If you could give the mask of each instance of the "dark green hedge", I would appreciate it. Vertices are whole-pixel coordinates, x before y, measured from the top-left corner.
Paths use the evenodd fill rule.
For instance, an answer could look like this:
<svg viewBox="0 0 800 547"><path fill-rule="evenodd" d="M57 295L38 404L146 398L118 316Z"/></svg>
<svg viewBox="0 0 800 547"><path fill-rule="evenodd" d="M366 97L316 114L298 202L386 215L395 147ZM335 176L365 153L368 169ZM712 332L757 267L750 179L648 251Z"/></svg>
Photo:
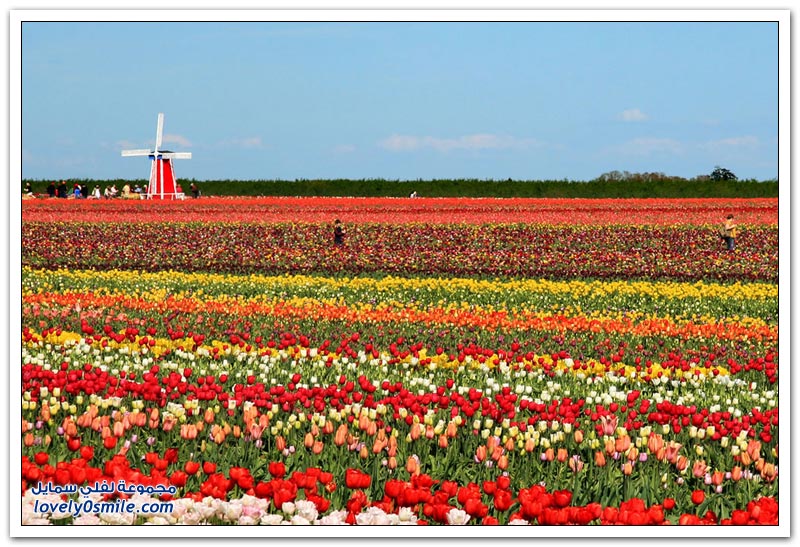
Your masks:
<svg viewBox="0 0 800 547"><path fill-rule="evenodd" d="M456 179L423 180L347 179L325 180L212 180L178 179L187 195L190 183L195 182L204 196L383 196L405 197L415 190L420 197L535 197L558 198L690 198L715 197L733 198L778 197L778 180L760 181L753 180L721 181L698 179L667 178L659 180L606 180L580 181L558 180L501 180ZM115 183L119 190L125 183L145 185L147 180L102 180L68 179L68 189L76 182L87 185L91 189L98 183L102 188ZM31 183L34 193L44 194L50 181L25 179L22 184Z"/></svg>

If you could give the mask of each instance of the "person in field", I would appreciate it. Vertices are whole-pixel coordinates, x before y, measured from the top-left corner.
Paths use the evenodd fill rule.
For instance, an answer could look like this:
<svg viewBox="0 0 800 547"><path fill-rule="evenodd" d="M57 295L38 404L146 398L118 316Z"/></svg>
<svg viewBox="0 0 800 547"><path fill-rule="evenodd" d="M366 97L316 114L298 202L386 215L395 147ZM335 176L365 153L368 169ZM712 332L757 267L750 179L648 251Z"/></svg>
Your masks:
<svg viewBox="0 0 800 547"><path fill-rule="evenodd" d="M339 219L336 219L334 223L334 244L337 246L342 246L344 242L345 230Z"/></svg>
<svg viewBox="0 0 800 547"><path fill-rule="evenodd" d="M729 213L720 232L720 237L726 244L727 250L731 251L735 250L735 241L737 234L737 227L734 221L734 216Z"/></svg>
<svg viewBox="0 0 800 547"><path fill-rule="evenodd" d="M200 192L198 187L193 181L190 186L191 193L193 198L197 198L200 196Z"/></svg>

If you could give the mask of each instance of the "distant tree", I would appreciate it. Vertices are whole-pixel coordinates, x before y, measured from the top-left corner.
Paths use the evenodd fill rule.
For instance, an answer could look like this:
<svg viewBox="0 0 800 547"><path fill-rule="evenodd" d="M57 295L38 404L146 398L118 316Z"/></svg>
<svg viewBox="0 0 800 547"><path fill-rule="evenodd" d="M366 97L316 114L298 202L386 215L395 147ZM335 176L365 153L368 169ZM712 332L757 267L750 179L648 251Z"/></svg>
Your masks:
<svg viewBox="0 0 800 547"><path fill-rule="evenodd" d="M710 175L710 179L714 181L720 181L737 180L737 176L729 170L716 165L715 168Z"/></svg>

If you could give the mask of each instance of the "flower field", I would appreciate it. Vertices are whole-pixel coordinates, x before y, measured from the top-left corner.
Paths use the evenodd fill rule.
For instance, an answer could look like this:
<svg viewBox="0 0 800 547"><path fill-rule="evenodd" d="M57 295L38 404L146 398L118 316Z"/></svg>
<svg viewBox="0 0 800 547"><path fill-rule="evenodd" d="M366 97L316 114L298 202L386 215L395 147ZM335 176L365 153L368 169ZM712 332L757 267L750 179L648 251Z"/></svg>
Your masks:
<svg viewBox="0 0 800 547"><path fill-rule="evenodd" d="M777 525L779 501L778 200L463 200L270 199L200 199L173 204L36 200L23 204L21 374L22 524L380 524ZM173 494L92 493L85 499L96 505L124 500L136 506L160 503L161 511L117 513L58 509L65 501L82 505L84 495L66 489L103 482L172 487ZM743 225L735 253L725 252L713 225L729 210ZM331 219L340 218L348 225L344 247L332 246ZM574 223L567 202L579 202Z"/></svg>

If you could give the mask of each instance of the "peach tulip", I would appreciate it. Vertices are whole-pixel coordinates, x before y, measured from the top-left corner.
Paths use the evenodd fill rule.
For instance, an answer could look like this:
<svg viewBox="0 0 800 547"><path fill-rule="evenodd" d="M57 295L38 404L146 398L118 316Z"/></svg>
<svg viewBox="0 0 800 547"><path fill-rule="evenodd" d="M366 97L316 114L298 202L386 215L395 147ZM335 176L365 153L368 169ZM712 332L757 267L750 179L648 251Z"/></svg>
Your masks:
<svg viewBox="0 0 800 547"><path fill-rule="evenodd" d="M699 478L704 477L707 470L707 466L704 460L696 460L693 465L692 469L692 473L694 477Z"/></svg>
<svg viewBox="0 0 800 547"><path fill-rule="evenodd" d="M666 450L665 457L666 455L666 460L673 464L677 463L678 454L681 448L682 448L682 444L674 441L669 441L666 445Z"/></svg>
<svg viewBox="0 0 800 547"><path fill-rule="evenodd" d="M777 467L772 463L765 463L760 471L760 474L763 479L768 482L773 482L777 476L778 472Z"/></svg>

